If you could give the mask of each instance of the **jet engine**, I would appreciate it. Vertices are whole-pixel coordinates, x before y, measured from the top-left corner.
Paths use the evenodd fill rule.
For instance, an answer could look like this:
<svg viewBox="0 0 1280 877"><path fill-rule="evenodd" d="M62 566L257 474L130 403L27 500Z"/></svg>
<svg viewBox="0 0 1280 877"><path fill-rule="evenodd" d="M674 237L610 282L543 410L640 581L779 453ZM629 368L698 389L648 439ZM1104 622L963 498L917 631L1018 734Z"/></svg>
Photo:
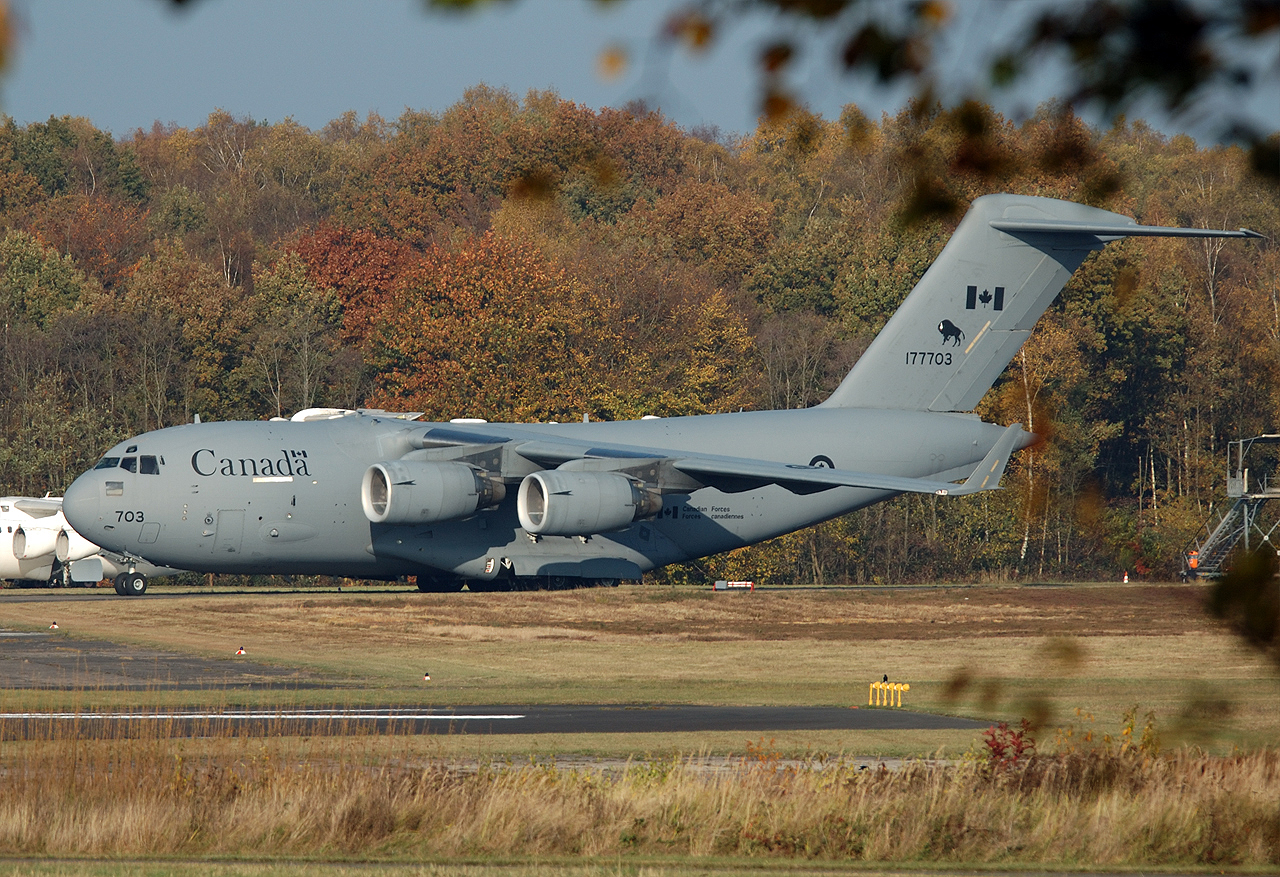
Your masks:
<svg viewBox="0 0 1280 877"><path fill-rule="evenodd" d="M55 549L58 532L51 529L34 529L28 530L20 526L14 532L12 543L14 556L19 559L27 559L52 554Z"/></svg>
<svg viewBox="0 0 1280 877"><path fill-rule="evenodd" d="M534 472L522 481L517 495L517 509L521 526L528 532L535 535L585 536L622 529L635 521L656 515L662 508L661 494L621 474L554 470Z"/></svg>
<svg viewBox="0 0 1280 877"><path fill-rule="evenodd" d="M86 539L74 530L64 529L58 532L55 542L55 555L59 561L66 562L77 561L98 554L100 547Z"/></svg>
<svg viewBox="0 0 1280 877"><path fill-rule="evenodd" d="M501 478L458 462L389 461L375 464L367 470L362 481L361 498L365 515L372 523L405 524L431 523L464 517L484 508L499 504L507 492Z"/></svg>

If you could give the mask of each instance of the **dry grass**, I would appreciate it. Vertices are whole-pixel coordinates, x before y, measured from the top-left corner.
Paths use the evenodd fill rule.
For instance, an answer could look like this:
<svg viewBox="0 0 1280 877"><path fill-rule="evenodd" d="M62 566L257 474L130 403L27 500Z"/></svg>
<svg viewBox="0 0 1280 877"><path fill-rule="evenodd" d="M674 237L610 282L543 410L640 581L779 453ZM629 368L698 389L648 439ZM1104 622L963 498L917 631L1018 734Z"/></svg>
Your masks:
<svg viewBox="0 0 1280 877"><path fill-rule="evenodd" d="M798 769L781 766L772 750L756 750L731 772L700 771L697 758L635 762L615 773L496 763L461 772L440 761L393 754L370 758L368 742L355 737L316 751L308 741L268 741L228 736L191 742L168 739L162 729L154 734L103 741L57 731L48 739L5 745L0 760L0 854L12 856L317 858L391 861L503 857L595 860L676 856L759 860L1120 867L1239 865L1258 867L1280 865L1280 754L1272 750L1223 759L1182 750L1163 757L1113 745L1034 760L1002 771L977 758L946 765L914 763L899 771L859 771L846 763L815 762Z"/></svg>
<svg viewBox="0 0 1280 877"><path fill-rule="evenodd" d="M903 869L895 867L887 869L855 863L703 859L691 862L673 858L631 858L602 862L560 861L445 862L435 861L411 864L386 863L280 862L229 862L210 860L196 862L95 860L67 862L24 861L0 862L0 875L11 877L187 877L390 877L711 877L747 875L754 877L773 877L777 875L812 877L854 874L864 877L901 877Z"/></svg>

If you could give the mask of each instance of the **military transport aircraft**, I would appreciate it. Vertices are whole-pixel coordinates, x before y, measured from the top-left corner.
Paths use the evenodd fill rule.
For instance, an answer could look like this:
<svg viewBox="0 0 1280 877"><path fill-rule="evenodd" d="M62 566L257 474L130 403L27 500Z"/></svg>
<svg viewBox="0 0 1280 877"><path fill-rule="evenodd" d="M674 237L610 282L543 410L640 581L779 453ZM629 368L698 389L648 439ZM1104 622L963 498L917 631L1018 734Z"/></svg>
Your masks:
<svg viewBox="0 0 1280 877"><path fill-rule="evenodd" d="M833 394L815 408L571 424L427 423L381 411L309 410L287 421L196 423L154 431L118 444L65 492L67 519L86 537L130 557L202 572L316 574L386 579L415 574L422 590L555 588L639 578L642 571L751 544L908 492L955 496L996 488L1010 454L1035 440L1016 423L1007 428L983 422L971 412L1030 334L1035 323L1088 253L1124 236L1259 237L1255 232L1138 226L1130 217L1065 201L1000 194L976 199L943 251Z"/></svg>
<svg viewBox="0 0 1280 877"><path fill-rule="evenodd" d="M145 589L146 576L167 575L175 571L106 552L80 535L66 521L62 511L62 497L0 497L0 579L53 586L94 585L105 577L114 577L117 593L124 593L126 577L131 569L136 576L141 576L141 586Z"/></svg>

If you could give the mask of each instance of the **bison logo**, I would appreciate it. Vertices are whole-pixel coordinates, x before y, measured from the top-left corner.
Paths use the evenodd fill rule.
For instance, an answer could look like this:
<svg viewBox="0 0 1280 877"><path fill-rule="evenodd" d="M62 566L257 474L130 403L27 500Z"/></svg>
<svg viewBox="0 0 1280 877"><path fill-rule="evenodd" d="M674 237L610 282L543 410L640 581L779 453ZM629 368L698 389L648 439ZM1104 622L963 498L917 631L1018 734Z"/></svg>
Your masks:
<svg viewBox="0 0 1280 877"><path fill-rule="evenodd" d="M953 346L958 346L965 337L965 333L958 327L949 320L945 319L939 323L938 330L941 334L944 345L949 341L953 342Z"/></svg>

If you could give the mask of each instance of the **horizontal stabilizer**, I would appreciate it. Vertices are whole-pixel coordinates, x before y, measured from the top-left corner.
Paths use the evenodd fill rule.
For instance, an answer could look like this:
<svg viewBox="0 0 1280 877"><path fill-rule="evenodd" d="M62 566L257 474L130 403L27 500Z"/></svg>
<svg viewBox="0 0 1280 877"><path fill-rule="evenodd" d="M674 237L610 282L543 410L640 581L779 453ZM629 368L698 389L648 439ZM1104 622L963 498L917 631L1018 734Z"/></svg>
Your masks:
<svg viewBox="0 0 1280 877"><path fill-rule="evenodd" d="M1089 235L1108 240L1131 236L1205 238L1265 238L1261 234L1247 229L1225 230L1152 226L1145 226L1134 223L1121 224L1044 220L995 220L990 223L991 227L1010 234L1026 233L1035 234L1070 234Z"/></svg>

